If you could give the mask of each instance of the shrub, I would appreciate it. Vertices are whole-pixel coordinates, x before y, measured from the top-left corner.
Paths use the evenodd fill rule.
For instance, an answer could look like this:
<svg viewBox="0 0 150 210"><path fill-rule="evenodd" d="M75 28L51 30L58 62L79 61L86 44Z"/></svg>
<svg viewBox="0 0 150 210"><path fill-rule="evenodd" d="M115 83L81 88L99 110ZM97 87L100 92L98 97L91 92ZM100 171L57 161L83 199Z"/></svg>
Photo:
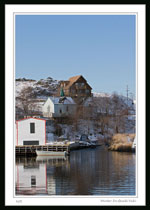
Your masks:
<svg viewBox="0 0 150 210"><path fill-rule="evenodd" d="M132 150L132 143L135 137L135 134L117 134L113 136L109 147L108 149L114 151L127 152L131 152ZM128 137L130 138L130 142L128 142Z"/></svg>

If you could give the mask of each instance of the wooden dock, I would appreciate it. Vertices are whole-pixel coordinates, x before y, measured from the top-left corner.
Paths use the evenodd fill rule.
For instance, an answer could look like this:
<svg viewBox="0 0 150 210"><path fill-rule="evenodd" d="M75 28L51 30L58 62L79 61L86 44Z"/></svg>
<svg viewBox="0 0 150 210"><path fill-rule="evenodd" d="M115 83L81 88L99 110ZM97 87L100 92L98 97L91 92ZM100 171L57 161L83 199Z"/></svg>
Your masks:
<svg viewBox="0 0 150 210"><path fill-rule="evenodd" d="M16 146L15 149L16 156L36 156L36 150L49 151L67 151L68 154L70 154L70 149L69 145L65 144L67 145L64 144L64 145L59 144L61 145L55 144L57 145L33 145Z"/></svg>

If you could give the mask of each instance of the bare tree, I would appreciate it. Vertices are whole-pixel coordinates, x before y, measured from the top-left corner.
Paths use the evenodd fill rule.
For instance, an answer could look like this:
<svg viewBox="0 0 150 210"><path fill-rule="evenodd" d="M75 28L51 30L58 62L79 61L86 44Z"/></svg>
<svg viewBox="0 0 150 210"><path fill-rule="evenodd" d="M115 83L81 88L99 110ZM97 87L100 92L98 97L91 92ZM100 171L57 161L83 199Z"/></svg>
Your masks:
<svg viewBox="0 0 150 210"><path fill-rule="evenodd" d="M32 87L26 87L22 89L18 97L17 98L18 102L19 100L20 106L21 108L25 116L26 115L34 115L36 107L34 100L35 99L35 95Z"/></svg>
<svg viewBox="0 0 150 210"><path fill-rule="evenodd" d="M93 98L93 107L92 112L93 118L96 124L96 127L100 129L100 132L101 134L108 133L108 130L110 121L111 105L111 99L108 97L97 97Z"/></svg>
<svg viewBox="0 0 150 210"><path fill-rule="evenodd" d="M115 133L124 132L125 132L126 117L125 117L127 114L127 104L126 104L124 99L121 97L115 92L111 97L99 97L93 98L93 103L95 107L95 119L97 123L97 127L99 127L101 131L102 134L109 133L109 130L111 133L113 129Z"/></svg>

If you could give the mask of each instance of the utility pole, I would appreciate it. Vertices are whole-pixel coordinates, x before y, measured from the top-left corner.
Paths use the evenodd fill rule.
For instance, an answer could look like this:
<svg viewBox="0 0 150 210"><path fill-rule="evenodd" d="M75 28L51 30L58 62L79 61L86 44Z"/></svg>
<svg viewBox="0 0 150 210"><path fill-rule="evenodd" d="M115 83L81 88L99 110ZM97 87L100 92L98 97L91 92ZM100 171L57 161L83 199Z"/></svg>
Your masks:
<svg viewBox="0 0 150 210"><path fill-rule="evenodd" d="M128 84L126 89L127 97L127 116L128 114L128 92L129 94Z"/></svg>
<svg viewBox="0 0 150 210"><path fill-rule="evenodd" d="M130 93L130 96L132 100L132 105L134 102L133 103L134 100L133 93Z"/></svg>
<svg viewBox="0 0 150 210"><path fill-rule="evenodd" d="M127 96L127 107L128 105L128 95L129 91L128 86L127 84L127 90L126 88Z"/></svg>

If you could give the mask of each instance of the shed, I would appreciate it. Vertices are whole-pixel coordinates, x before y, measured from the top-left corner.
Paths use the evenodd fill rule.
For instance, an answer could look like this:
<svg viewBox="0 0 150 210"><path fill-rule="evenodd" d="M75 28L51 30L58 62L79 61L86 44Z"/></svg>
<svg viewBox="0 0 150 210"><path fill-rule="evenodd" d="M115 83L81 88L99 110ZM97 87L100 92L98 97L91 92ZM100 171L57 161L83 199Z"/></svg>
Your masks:
<svg viewBox="0 0 150 210"><path fill-rule="evenodd" d="M44 119L29 117L30 118L26 118L16 121L16 145L45 145L46 143L46 120Z"/></svg>
<svg viewBox="0 0 150 210"><path fill-rule="evenodd" d="M62 117L67 117L75 115L76 111L76 104L72 98L71 97L67 97L63 96L65 97L49 97L43 106L43 116L46 117L55 117L53 118Z"/></svg>

